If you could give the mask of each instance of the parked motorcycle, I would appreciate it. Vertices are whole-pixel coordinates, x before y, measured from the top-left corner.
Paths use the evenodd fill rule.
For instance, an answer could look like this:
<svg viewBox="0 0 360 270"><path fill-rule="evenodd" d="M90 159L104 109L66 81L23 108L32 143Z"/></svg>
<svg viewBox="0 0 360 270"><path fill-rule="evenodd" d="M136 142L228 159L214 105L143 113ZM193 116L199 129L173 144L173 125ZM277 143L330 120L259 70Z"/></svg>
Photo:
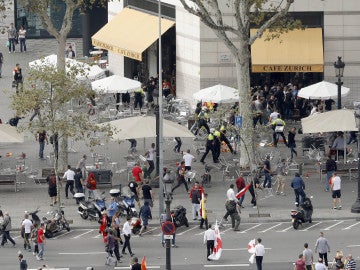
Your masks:
<svg viewBox="0 0 360 270"><path fill-rule="evenodd" d="M46 238L52 238L55 234L60 232L63 230L71 231L70 230L69 222L65 219L64 212L61 208L61 210L58 209L53 211L48 212L48 215L51 215L51 219L46 218L48 217L43 217L43 221L45 225L45 232L44 234Z"/></svg>
<svg viewBox="0 0 360 270"><path fill-rule="evenodd" d="M179 205L173 210L174 214L173 218L175 226L178 227L184 226L189 227L188 218L187 220L186 213L186 208L182 207L184 206Z"/></svg>
<svg viewBox="0 0 360 270"><path fill-rule="evenodd" d="M313 207L310 198L305 198L303 203L300 206L298 210L291 210L292 224L294 229L297 230L300 224L302 225L302 224L307 222L312 223L312 219Z"/></svg>
<svg viewBox="0 0 360 270"><path fill-rule="evenodd" d="M73 196L77 199L78 203L79 201L78 212L83 219L87 219L89 218L92 220L100 220L102 211L106 210L106 208L105 197L97 198L93 200L89 201L85 201L85 194L83 193L77 193ZM100 195L102 195L106 192L102 192L102 194Z"/></svg>
<svg viewBox="0 0 360 270"><path fill-rule="evenodd" d="M110 191L110 195L115 198L116 202L117 202L118 212L120 212L120 215L124 217L130 216L131 217L137 217L138 215L137 211L135 207L135 197L133 193L129 191L127 195L123 196L121 196L121 191L118 189L111 189Z"/></svg>

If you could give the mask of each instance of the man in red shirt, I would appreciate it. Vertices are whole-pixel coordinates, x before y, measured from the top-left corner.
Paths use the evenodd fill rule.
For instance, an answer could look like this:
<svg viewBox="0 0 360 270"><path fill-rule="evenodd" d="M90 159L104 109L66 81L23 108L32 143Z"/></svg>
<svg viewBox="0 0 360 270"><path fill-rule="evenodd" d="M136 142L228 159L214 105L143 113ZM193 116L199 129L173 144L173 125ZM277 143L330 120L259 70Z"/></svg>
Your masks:
<svg viewBox="0 0 360 270"><path fill-rule="evenodd" d="M239 192L246 186L245 183L244 177L242 173L241 173L239 177L236 181L236 184L238 192ZM239 198L239 204L240 204L242 208L243 206L242 204L245 197L245 193L243 196Z"/></svg>
<svg viewBox="0 0 360 270"><path fill-rule="evenodd" d="M140 164L141 163L137 162L132 170L132 174L136 182L138 183L142 182L143 172L140 166Z"/></svg>
<svg viewBox="0 0 360 270"><path fill-rule="evenodd" d="M38 234L37 239L39 250L37 257L36 255L37 260L43 260L44 247L45 243L44 228L45 227L44 223L41 223L39 228L38 230Z"/></svg>
<svg viewBox="0 0 360 270"><path fill-rule="evenodd" d="M305 270L305 262L303 258L303 254L301 254L300 253L299 258L295 263L294 266L294 270Z"/></svg>

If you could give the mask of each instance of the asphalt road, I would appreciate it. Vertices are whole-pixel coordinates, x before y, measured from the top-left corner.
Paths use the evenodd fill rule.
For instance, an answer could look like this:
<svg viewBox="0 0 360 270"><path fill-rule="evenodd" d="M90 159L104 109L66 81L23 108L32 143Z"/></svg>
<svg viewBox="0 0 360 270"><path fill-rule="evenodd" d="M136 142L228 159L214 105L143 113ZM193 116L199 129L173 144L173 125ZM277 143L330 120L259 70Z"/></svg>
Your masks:
<svg viewBox="0 0 360 270"><path fill-rule="evenodd" d="M172 248L172 269L219 269L218 267L225 269L255 269L255 266L249 264L248 260L250 255L247 251L247 243L252 239L261 237L266 250L264 261L264 269L291 269L292 263L303 249L303 243L308 242L312 250L320 231L323 231L330 244L331 249L330 258L334 256L337 250L341 250L346 254L351 253L359 260L360 245L359 240L355 237L360 231L360 222L356 220L314 220L313 224L306 224L296 232L289 222L242 223L240 227L241 232L235 232L227 225L220 230L223 243L223 251L220 261L207 262L205 255L206 250L202 243L204 231L195 226L178 228L176 239L177 248ZM43 262L39 263L30 252L24 252L30 269L38 267L43 263L55 268L83 269L90 265L98 269L107 269L104 264L105 260L104 246L102 242L102 238L97 229L75 229L47 240ZM143 237L133 236L131 240L133 252L140 258L147 256L147 264L149 269L165 269L165 250L160 243L161 232L159 227L152 226ZM17 244L16 248L6 247L1 250L1 268L10 270L19 268L16 260L17 252L22 248L22 239L18 233L14 233L14 237ZM128 269L129 255L125 255L121 264L116 269Z"/></svg>

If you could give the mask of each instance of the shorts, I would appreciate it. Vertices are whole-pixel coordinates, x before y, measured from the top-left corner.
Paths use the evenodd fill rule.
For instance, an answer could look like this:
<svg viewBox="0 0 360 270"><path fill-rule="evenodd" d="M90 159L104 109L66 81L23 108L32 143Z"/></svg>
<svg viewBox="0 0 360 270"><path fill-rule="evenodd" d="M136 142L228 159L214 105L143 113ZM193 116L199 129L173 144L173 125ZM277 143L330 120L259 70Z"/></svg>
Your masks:
<svg viewBox="0 0 360 270"><path fill-rule="evenodd" d="M335 198L333 199L337 198L341 198L341 190L333 190L332 193L332 198Z"/></svg>
<svg viewBox="0 0 360 270"><path fill-rule="evenodd" d="M279 184L285 184L286 182L286 176L282 175L277 175L277 178L279 182Z"/></svg>

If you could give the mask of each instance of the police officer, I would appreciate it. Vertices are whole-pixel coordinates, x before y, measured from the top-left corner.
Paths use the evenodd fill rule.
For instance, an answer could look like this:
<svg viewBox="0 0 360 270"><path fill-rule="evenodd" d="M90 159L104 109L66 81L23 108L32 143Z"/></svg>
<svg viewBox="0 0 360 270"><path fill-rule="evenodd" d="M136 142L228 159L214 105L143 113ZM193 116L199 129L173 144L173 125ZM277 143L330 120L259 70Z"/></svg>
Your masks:
<svg viewBox="0 0 360 270"><path fill-rule="evenodd" d="M214 143L213 158L213 162L215 163L219 163L219 158L221 151L221 142L220 135L221 137L220 131L216 130L214 133Z"/></svg>
<svg viewBox="0 0 360 270"><path fill-rule="evenodd" d="M134 109L138 108L137 107L138 104L140 109L140 111L143 105L143 98L145 95L145 94L142 88L140 88L138 89L133 93L135 94L134 99Z"/></svg>
<svg viewBox="0 0 360 270"><path fill-rule="evenodd" d="M284 142L284 143L287 147L287 142L284 133L285 125L286 125L285 121L283 121L279 116L278 118L272 121L271 126L274 131L273 134L273 141L274 147L277 147L278 139L278 135L279 135L283 138Z"/></svg>
<svg viewBox="0 0 360 270"><path fill-rule="evenodd" d="M207 124L209 117L207 113L207 107L205 106L203 106L199 114L198 115L197 119L198 124L197 125L197 129L195 133L195 137L196 136L199 130L203 127L206 129L208 134L210 133L210 130L208 124Z"/></svg>
<svg viewBox="0 0 360 270"><path fill-rule="evenodd" d="M225 142L227 145L229 149L232 154L236 154L237 153L233 150L232 146L229 141L227 137L226 136L226 129L224 125L223 124L220 128L220 140L221 142Z"/></svg>
<svg viewBox="0 0 360 270"><path fill-rule="evenodd" d="M214 135L215 129L211 128L213 129L211 129L206 142L206 150L201 159L200 162L204 164L205 163L204 161L206 157L210 150L211 150L214 158Z"/></svg>

